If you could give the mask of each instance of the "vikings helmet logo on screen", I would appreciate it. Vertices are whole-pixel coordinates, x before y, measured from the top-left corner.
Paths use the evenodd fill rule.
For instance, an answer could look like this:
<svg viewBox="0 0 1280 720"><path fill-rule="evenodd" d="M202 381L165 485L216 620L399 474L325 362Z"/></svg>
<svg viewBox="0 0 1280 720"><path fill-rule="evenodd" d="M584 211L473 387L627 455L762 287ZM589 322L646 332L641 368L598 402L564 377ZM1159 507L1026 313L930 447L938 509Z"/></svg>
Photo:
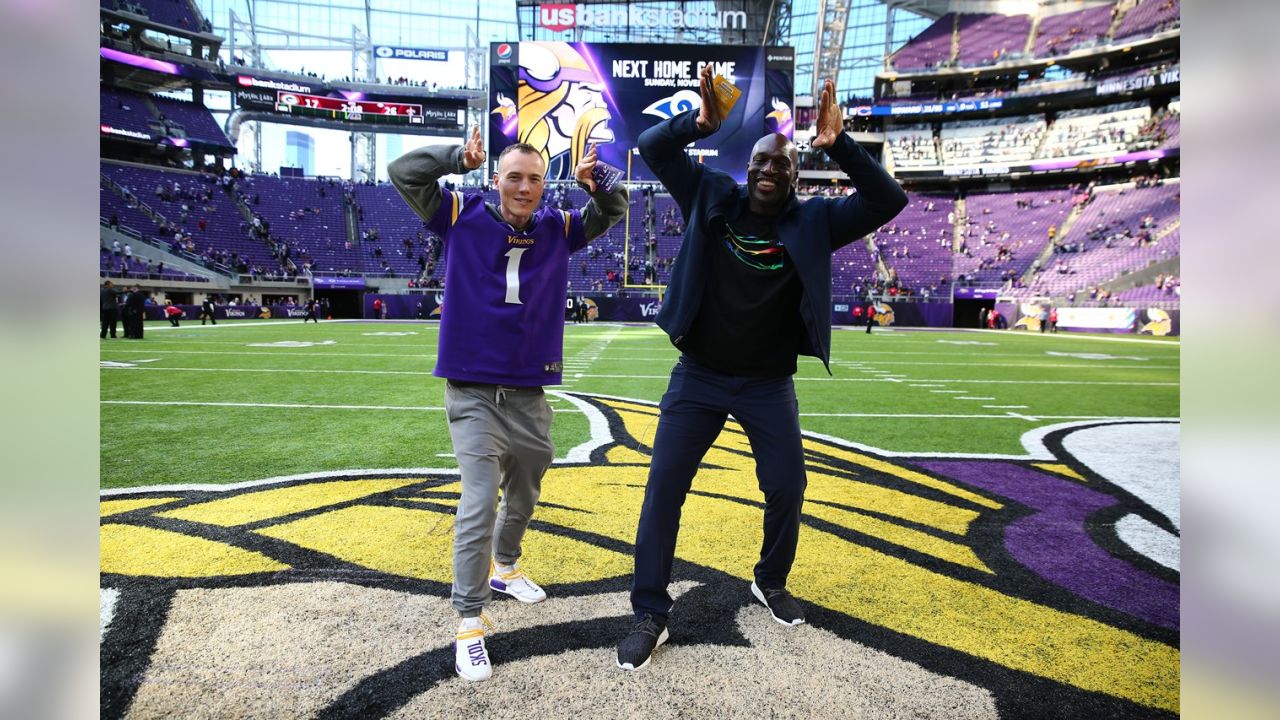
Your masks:
<svg viewBox="0 0 1280 720"><path fill-rule="evenodd" d="M605 98L606 82L584 57L586 46L559 42L521 43L519 56L518 109L518 141L531 145L542 154L547 163L547 180L571 179L576 165L586 153L589 145L613 143L615 136L609 126L612 116Z"/></svg>

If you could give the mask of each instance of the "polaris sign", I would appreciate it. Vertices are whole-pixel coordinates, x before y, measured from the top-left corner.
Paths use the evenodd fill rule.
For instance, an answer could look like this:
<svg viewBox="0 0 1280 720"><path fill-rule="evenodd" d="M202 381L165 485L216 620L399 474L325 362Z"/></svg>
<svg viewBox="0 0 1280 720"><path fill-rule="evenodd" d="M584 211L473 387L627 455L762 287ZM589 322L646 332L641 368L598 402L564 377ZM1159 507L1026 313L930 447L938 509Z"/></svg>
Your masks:
<svg viewBox="0 0 1280 720"><path fill-rule="evenodd" d="M377 58L384 59L424 60L448 62L448 51L440 49L408 48L380 45L374 47L374 53Z"/></svg>

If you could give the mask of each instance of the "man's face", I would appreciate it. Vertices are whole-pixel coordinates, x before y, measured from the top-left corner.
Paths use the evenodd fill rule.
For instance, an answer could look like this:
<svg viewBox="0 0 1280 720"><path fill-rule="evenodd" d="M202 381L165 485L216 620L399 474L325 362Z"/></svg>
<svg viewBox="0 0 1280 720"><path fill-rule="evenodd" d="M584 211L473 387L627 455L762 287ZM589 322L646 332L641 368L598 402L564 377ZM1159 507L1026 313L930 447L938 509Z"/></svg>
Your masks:
<svg viewBox="0 0 1280 720"><path fill-rule="evenodd" d="M794 145L784 135L772 134L764 137L754 145L748 167L747 177L749 196L758 209L779 210L790 196L792 188L798 176L798 154Z"/></svg>
<svg viewBox="0 0 1280 720"><path fill-rule="evenodd" d="M494 183L499 192L502 214L509 220L518 220L512 224L523 225L539 206L544 190L544 175L545 169L541 155L518 151L512 151L502 158L497 172L494 177Z"/></svg>

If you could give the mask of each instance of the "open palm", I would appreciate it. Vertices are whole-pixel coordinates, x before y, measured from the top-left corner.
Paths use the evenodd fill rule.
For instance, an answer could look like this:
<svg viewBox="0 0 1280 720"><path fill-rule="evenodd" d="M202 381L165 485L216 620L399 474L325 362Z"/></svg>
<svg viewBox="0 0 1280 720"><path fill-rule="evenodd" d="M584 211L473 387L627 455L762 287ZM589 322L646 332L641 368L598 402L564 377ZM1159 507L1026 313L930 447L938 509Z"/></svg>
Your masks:
<svg viewBox="0 0 1280 720"><path fill-rule="evenodd" d="M813 147L823 148L830 147L843 131L843 121L841 109L835 98L835 89L834 82L827 77L821 95L815 138L811 143Z"/></svg>
<svg viewBox="0 0 1280 720"><path fill-rule="evenodd" d="M475 125L472 130L471 136L466 143L464 148L463 161L464 166L469 170L480 168L484 163L486 158L486 154L483 149L479 126Z"/></svg>

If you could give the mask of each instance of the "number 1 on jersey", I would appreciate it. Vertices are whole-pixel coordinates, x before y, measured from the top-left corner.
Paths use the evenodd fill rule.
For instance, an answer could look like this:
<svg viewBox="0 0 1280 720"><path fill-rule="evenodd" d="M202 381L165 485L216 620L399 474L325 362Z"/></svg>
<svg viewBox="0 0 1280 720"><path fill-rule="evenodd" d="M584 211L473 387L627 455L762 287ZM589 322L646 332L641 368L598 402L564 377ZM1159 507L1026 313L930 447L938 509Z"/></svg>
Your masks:
<svg viewBox="0 0 1280 720"><path fill-rule="evenodd" d="M506 280L507 286L505 302L511 304L523 304L519 297L520 285L519 267L522 256L528 248L512 248L505 255L508 259L506 271Z"/></svg>

